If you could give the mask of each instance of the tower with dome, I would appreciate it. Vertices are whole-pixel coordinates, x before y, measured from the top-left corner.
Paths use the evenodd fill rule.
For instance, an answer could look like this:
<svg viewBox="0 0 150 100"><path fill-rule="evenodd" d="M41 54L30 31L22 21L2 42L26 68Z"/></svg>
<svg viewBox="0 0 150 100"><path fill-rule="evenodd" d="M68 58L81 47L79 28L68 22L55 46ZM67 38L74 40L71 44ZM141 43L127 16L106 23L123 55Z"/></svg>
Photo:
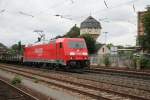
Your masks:
<svg viewBox="0 0 150 100"><path fill-rule="evenodd" d="M89 16L89 17L82 22L81 21L80 30L80 35L85 34L89 34L96 40L99 36L101 34L101 30L102 28L100 22L96 20L96 19L91 16Z"/></svg>

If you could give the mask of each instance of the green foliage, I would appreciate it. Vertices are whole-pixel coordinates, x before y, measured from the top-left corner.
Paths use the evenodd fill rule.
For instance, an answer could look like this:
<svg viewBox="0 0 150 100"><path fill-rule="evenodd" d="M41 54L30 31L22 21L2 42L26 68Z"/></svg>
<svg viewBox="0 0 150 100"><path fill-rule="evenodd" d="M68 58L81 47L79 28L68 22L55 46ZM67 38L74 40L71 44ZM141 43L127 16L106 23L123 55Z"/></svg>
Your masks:
<svg viewBox="0 0 150 100"><path fill-rule="evenodd" d="M61 38L63 37L59 35L55 37L55 39L60 38Z"/></svg>
<svg viewBox="0 0 150 100"><path fill-rule="evenodd" d="M69 33L68 31L66 35L63 36L65 37L74 38L79 37L80 33L80 28L75 25L75 26L72 27L69 31Z"/></svg>
<svg viewBox="0 0 150 100"><path fill-rule="evenodd" d="M34 83L38 83L39 81L37 78L33 77Z"/></svg>
<svg viewBox="0 0 150 100"><path fill-rule="evenodd" d="M112 43L111 43L106 45L108 46L106 47L108 47L110 50L113 45Z"/></svg>
<svg viewBox="0 0 150 100"><path fill-rule="evenodd" d="M8 49L4 44L0 43L0 53L3 53L7 51Z"/></svg>
<svg viewBox="0 0 150 100"><path fill-rule="evenodd" d="M144 31L146 34L146 35L150 36L150 26L149 28L150 24L150 11L148 11L144 16L143 20L144 24Z"/></svg>
<svg viewBox="0 0 150 100"><path fill-rule="evenodd" d="M11 46L11 49L16 50L18 50L18 46L19 45L15 44Z"/></svg>
<svg viewBox="0 0 150 100"><path fill-rule="evenodd" d="M104 63L106 67L110 66L111 65L110 60L108 55L107 54L104 58Z"/></svg>
<svg viewBox="0 0 150 100"><path fill-rule="evenodd" d="M141 68L147 68L145 69L150 68L150 59L146 58L148 57L143 56L142 58L141 56L140 62Z"/></svg>
<svg viewBox="0 0 150 100"><path fill-rule="evenodd" d="M146 44L145 46L146 38L145 36L139 36L138 39L139 45L143 48L145 48Z"/></svg>
<svg viewBox="0 0 150 100"><path fill-rule="evenodd" d="M96 48L96 53L100 48L100 46L101 48L103 44L98 43L97 45L97 43L95 44Z"/></svg>
<svg viewBox="0 0 150 100"><path fill-rule="evenodd" d="M142 69L150 69L150 56L146 54L141 54L137 55L134 55L133 58L133 64L136 68L139 64Z"/></svg>
<svg viewBox="0 0 150 100"><path fill-rule="evenodd" d="M124 47L120 45L118 45L117 48L119 49L123 49Z"/></svg>
<svg viewBox="0 0 150 100"><path fill-rule="evenodd" d="M16 44L12 45L10 49L9 50L10 53L13 54L17 54L15 53L19 54L22 54L23 52L23 44L22 46L21 41L19 41L18 44Z"/></svg>
<svg viewBox="0 0 150 100"><path fill-rule="evenodd" d="M18 50L21 51L22 47L21 42L20 40L18 43Z"/></svg>
<svg viewBox="0 0 150 100"><path fill-rule="evenodd" d="M91 54L95 53L96 49L96 42L93 37L92 38L90 34L84 34L79 37L84 38L86 43L89 54Z"/></svg>
<svg viewBox="0 0 150 100"><path fill-rule="evenodd" d="M5 44L0 43L0 47L6 49L8 48L4 45Z"/></svg>
<svg viewBox="0 0 150 100"><path fill-rule="evenodd" d="M12 79L11 83L12 85L16 85L21 84L22 79L18 76L16 76Z"/></svg>

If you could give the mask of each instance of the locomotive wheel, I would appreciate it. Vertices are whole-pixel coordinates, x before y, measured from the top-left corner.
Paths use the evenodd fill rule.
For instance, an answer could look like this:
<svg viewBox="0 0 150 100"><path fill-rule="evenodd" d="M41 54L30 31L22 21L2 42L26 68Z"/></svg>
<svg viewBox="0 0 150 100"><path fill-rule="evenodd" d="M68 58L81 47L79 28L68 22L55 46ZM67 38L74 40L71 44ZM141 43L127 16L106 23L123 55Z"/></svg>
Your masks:
<svg viewBox="0 0 150 100"><path fill-rule="evenodd" d="M59 70L60 69L60 65L56 63L54 64L53 65L53 70Z"/></svg>
<svg viewBox="0 0 150 100"><path fill-rule="evenodd" d="M46 68L47 64L45 63L43 63L42 66L42 68Z"/></svg>
<svg viewBox="0 0 150 100"><path fill-rule="evenodd" d="M52 64L48 63L47 65L49 70L52 70L53 69Z"/></svg>

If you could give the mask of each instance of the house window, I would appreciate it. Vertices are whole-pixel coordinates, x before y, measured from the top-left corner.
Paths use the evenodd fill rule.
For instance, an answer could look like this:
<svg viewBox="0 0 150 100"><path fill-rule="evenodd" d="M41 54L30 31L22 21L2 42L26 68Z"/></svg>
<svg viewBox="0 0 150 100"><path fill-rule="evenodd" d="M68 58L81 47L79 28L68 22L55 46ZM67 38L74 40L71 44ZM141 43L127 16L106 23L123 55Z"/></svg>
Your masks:
<svg viewBox="0 0 150 100"><path fill-rule="evenodd" d="M102 48L102 52L104 52L104 48Z"/></svg>

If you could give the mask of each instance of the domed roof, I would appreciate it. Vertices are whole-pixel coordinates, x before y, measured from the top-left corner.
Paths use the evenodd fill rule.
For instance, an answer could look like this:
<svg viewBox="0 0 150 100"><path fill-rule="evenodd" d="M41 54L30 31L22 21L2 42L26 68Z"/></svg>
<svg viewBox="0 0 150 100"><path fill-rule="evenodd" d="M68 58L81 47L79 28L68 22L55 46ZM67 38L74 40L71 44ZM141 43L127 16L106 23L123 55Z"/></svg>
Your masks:
<svg viewBox="0 0 150 100"><path fill-rule="evenodd" d="M81 29L84 28L96 28L101 29L101 27L100 22L99 22L91 16L88 17L88 18L81 23L80 27Z"/></svg>

